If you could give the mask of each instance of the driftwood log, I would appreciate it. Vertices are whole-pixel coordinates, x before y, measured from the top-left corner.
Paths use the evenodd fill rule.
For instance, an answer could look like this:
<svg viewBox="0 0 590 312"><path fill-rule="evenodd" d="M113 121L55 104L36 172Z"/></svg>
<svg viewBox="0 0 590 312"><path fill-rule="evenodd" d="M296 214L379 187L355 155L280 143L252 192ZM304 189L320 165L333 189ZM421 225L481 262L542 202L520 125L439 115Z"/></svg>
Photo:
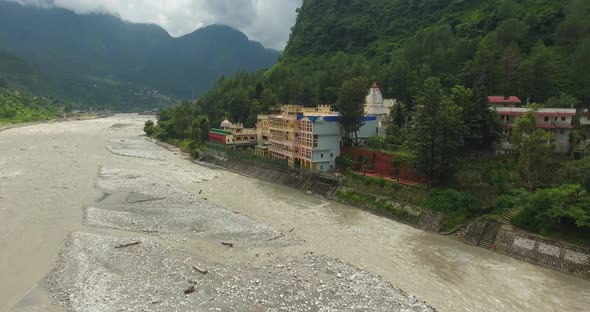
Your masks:
<svg viewBox="0 0 590 312"><path fill-rule="evenodd" d="M127 247L141 244L141 241L136 241L134 242L123 244L118 245L113 248L123 248Z"/></svg>

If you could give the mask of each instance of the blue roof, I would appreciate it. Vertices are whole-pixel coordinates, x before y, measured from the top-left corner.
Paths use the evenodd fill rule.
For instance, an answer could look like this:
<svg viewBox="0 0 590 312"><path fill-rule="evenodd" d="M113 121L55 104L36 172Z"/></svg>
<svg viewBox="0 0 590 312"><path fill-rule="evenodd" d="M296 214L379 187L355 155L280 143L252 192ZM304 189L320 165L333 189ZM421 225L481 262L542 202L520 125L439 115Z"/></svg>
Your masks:
<svg viewBox="0 0 590 312"><path fill-rule="evenodd" d="M340 116L316 116L304 115L303 113L299 113L297 116L297 120L300 120L306 117L313 123L315 123L318 118L323 118L324 121L334 122L338 122L340 118ZM378 117L374 116L363 116L360 121L376 121Z"/></svg>

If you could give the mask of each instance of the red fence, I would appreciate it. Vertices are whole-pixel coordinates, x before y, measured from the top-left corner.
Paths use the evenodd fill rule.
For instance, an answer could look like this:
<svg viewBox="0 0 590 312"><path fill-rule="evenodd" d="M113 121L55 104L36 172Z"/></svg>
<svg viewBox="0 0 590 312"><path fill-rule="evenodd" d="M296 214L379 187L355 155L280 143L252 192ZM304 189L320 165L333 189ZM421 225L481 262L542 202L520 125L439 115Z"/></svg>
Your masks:
<svg viewBox="0 0 590 312"><path fill-rule="evenodd" d="M392 161L395 156L387 153L371 150L347 147L343 147L340 154L349 156L354 161L354 171L360 171L364 168L362 168L363 159L365 159L369 169L367 175L392 179L397 179L392 174ZM402 165L399 171L399 178L405 180L410 183L427 183L427 177L419 176L412 172L411 168L406 165Z"/></svg>

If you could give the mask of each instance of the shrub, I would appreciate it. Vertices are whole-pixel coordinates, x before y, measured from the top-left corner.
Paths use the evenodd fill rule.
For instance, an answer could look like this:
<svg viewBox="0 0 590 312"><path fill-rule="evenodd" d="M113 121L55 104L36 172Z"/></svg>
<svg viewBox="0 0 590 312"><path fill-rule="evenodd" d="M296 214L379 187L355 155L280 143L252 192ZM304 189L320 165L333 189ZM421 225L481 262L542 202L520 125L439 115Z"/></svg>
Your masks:
<svg viewBox="0 0 590 312"><path fill-rule="evenodd" d="M147 120L149 121L146 121L143 129L147 136L151 137L154 133L154 122L151 120Z"/></svg>
<svg viewBox="0 0 590 312"><path fill-rule="evenodd" d="M375 196L358 192L353 190L339 190L336 194L336 198L341 202L380 213L398 218L404 221L408 221L417 222L417 216L412 215L406 210L386 200L378 198Z"/></svg>
<svg viewBox="0 0 590 312"><path fill-rule="evenodd" d="M477 198L471 195L452 189L435 189L428 198L422 202L422 206L444 213L446 217L446 221L445 228L451 228L466 221L467 220L476 217L481 211L481 201Z"/></svg>
<svg viewBox="0 0 590 312"><path fill-rule="evenodd" d="M386 196L398 201L418 205L428 194L424 186L416 185L405 185L397 182L374 177L365 176L352 173L346 176L345 185L363 192L382 196Z"/></svg>
<svg viewBox="0 0 590 312"><path fill-rule="evenodd" d="M336 165L337 167L340 172L346 173L350 171L353 167L353 162L350 158L349 156L339 156L335 158Z"/></svg>
<svg viewBox="0 0 590 312"><path fill-rule="evenodd" d="M165 130L158 125L157 125L153 127L152 137L156 138L158 140L162 141L166 141L168 138L168 136Z"/></svg>

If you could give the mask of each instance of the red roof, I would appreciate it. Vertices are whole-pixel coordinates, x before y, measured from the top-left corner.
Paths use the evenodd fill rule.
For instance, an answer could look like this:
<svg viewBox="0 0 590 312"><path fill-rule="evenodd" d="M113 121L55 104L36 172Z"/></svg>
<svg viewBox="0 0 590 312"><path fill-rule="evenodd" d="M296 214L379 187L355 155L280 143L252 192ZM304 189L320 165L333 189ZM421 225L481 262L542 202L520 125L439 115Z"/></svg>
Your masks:
<svg viewBox="0 0 590 312"><path fill-rule="evenodd" d="M494 103L514 103L519 104L523 102L516 96L488 96L488 102L493 104Z"/></svg>
<svg viewBox="0 0 590 312"><path fill-rule="evenodd" d="M534 112L535 115L542 116L552 116L567 117L571 117L576 115L576 113L562 112ZM502 116L512 115L516 115L521 116L519 115L524 115L525 112L521 111L501 111L498 113Z"/></svg>

